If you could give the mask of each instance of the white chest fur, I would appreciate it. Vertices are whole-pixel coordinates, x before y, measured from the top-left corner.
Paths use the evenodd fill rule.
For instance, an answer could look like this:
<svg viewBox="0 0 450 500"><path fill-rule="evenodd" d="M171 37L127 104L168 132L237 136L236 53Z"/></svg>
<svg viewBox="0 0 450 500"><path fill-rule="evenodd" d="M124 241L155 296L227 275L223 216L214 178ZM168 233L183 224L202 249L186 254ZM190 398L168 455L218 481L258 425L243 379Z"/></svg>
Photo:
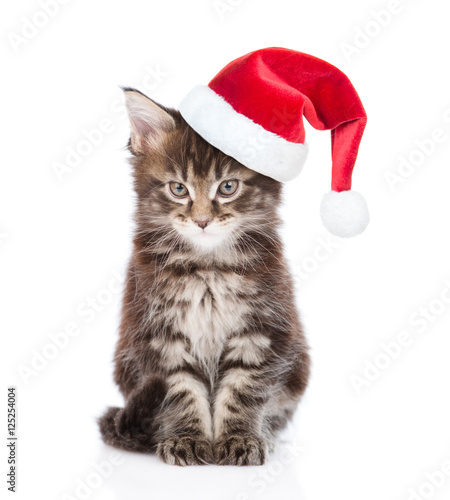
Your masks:
<svg viewBox="0 0 450 500"><path fill-rule="evenodd" d="M244 317L248 310L248 304L240 298L238 294L248 287L243 278L235 273L222 273L214 271L202 271L185 278L179 282L175 296L175 303L179 302L180 307L175 312L175 328L184 334L190 339L192 347L191 352L200 360L207 362L220 356L223 345L229 334L242 328Z"/></svg>
<svg viewBox="0 0 450 500"><path fill-rule="evenodd" d="M256 293L256 286L247 279L235 273L229 272L221 272L213 271L198 271L182 278L166 287L164 295L160 297L159 308L151 307L148 319L149 323L155 320L158 315L163 315L166 323L170 324L174 332L180 332L190 340L190 349L181 339L174 342L166 342L162 337L156 337L151 340L151 345L162 355L162 361L167 368L175 368L187 362L191 364L197 362L203 366L213 385L217 370L218 362L225 343L230 334L242 330L246 321L245 317L250 309L248 302L240 297L240 293L245 290L246 294ZM150 295L150 303L156 304L154 298Z"/></svg>

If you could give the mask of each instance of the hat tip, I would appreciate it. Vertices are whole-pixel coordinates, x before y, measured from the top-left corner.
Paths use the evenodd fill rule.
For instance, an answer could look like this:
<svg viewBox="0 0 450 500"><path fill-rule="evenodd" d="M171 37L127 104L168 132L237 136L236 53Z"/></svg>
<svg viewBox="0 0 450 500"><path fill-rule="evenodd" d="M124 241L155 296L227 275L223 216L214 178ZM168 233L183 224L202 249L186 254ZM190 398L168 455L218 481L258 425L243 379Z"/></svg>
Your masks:
<svg viewBox="0 0 450 500"><path fill-rule="evenodd" d="M363 196L357 192L349 190L339 192L335 191L331 191L325 194L322 200L320 210L322 223L331 234L344 238L356 236L364 231L368 224L370 219L367 204Z"/></svg>

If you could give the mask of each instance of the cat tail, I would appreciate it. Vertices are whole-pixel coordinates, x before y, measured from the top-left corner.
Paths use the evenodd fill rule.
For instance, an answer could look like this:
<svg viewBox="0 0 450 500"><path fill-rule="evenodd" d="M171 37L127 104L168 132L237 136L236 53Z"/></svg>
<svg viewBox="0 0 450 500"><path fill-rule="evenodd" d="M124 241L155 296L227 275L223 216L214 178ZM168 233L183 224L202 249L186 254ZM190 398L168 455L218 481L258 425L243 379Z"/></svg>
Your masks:
<svg viewBox="0 0 450 500"><path fill-rule="evenodd" d="M129 451L148 452L153 451L157 443L155 441L155 426L154 424L155 416L165 397L167 390L166 386L162 379L158 378L152 378L143 386L131 393L124 408L113 407L109 407L104 414L98 420L101 435L105 443L114 447Z"/></svg>

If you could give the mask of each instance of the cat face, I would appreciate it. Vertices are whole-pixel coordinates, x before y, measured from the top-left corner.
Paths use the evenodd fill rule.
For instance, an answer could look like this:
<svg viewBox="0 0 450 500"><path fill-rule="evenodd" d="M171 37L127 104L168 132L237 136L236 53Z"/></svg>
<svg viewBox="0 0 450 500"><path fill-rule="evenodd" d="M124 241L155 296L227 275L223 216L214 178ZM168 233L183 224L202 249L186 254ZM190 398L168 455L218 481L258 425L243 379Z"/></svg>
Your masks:
<svg viewBox="0 0 450 500"><path fill-rule="evenodd" d="M276 211L280 196L280 183L249 169L212 146L199 136L182 118L178 112L161 107L137 91L125 90L127 106L131 124L130 149L134 156L133 160L136 191L138 195L138 230L149 235L152 239L149 243L169 248L180 242L201 253L219 252L243 243L257 233L268 232L278 221Z"/></svg>
<svg viewBox="0 0 450 500"><path fill-rule="evenodd" d="M194 169L192 161L188 162L191 166L185 169L175 168L175 176L165 184L165 193L173 207L169 215L172 222L172 226L183 239L189 242L200 250L208 251L234 242L240 231L240 226L245 223L242 216L242 202L251 190L245 182L251 178L251 174L235 162L227 161L219 167L218 162L225 160L212 157L209 160L210 169L200 174Z"/></svg>

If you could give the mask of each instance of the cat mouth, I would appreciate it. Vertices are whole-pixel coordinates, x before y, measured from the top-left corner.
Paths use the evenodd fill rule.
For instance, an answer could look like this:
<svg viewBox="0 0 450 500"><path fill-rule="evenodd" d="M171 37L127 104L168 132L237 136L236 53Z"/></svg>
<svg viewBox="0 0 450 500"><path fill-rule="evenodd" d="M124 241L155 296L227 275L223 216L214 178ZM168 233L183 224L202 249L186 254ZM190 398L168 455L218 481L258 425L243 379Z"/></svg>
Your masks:
<svg viewBox="0 0 450 500"><path fill-rule="evenodd" d="M227 235L222 232L211 231L206 228L197 232L188 234L186 236L190 241L191 243L200 248L206 250L211 250L220 247L227 239Z"/></svg>
<svg viewBox="0 0 450 500"><path fill-rule="evenodd" d="M203 229L201 232L197 233L196 238L203 240L211 239L210 240L221 238L219 237L224 235L215 234L210 232Z"/></svg>

